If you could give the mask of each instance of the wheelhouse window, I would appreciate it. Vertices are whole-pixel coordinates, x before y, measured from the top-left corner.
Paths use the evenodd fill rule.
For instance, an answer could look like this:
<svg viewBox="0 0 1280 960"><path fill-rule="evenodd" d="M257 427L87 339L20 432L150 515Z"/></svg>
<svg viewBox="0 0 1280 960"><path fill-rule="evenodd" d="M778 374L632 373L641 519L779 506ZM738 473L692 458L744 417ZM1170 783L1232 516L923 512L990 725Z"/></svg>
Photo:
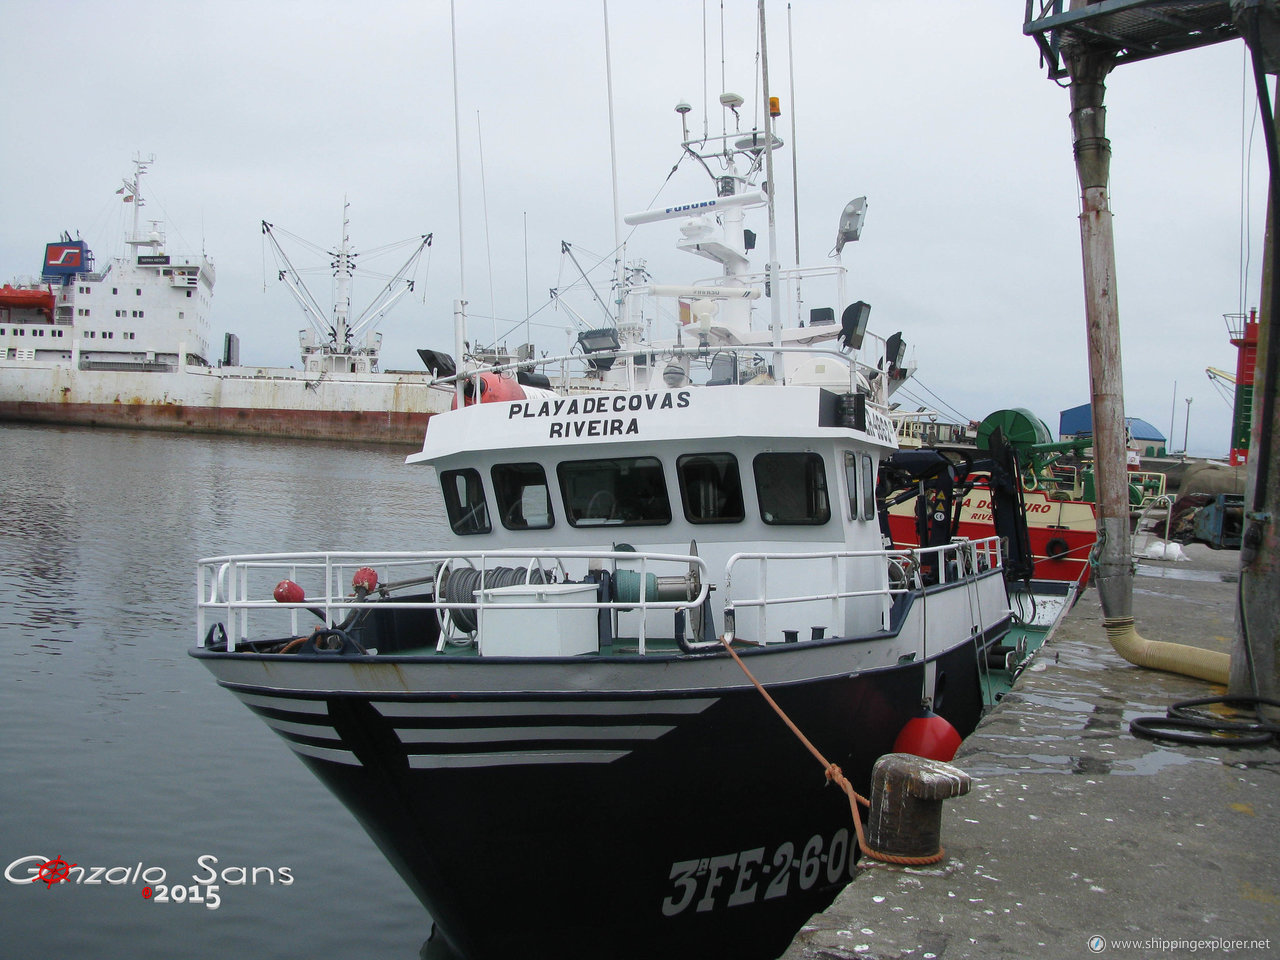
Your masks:
<svg viewBox="0 0 1280 960"><path fill-rule="evenodd" d="M656 457L638 457L565 462L559 465L557 471L568 520L574 526L613 525L661 525L671 522L671 510L661 463Z"/></svg>
<svg viewBox="0 0 1280 960"><path fill-rule="evenodd" d="M830 515L827 483L823 460L817 453L763 453L754 458L753 467L760 514L765 523L779 525L816 525L828 522Z"/></svg>
<svg viewBox="0 0 1280 960"><path fill-rule="evenodd" d="M551 527L553 523L549 490L543 466L536 463L497 464L491 471L497 505L498 516L506 529L543 529Z"/></svg>
<svg viewBox="0 0 1280 960"><path fill-rule="evenodd" d="M677 459L677 471L685 517L691 523L729 523L742 521L745 515L740 478L736 459L731 453L683 455Z"/></svg>
<svg viewBox="0 0 1280 960"><path fill-rule="evenodd" d="M441 472L442 490L448 517L453 532L459 535L481 534L491 532L491 527L486 500L480 475L475 469L467 469Z"/></svg>
<svg viewBox="0 0 1280 960"><path fill-rule="evenodd" d="M851 520L858 520L860 516L861 499L859 495L858 472L858 461L857 454L847 450L844 455L844 466L847 491L849 516Z"/></svg>
<svg viewBox="0 0 1280 960"><path fill-rule="evenodd" d="M849 451L845 453L845 470L850 520L875 520L875 470L873 458L867 453L860 454Z"/></svg>
<svg viewBox="0 0 1280 960"><path fill-rule="evenodd" d="M862 520L874 520L876 515L875 486L875 463L870 454L862 453L860 457L861 467L861 482Z"/></svg>

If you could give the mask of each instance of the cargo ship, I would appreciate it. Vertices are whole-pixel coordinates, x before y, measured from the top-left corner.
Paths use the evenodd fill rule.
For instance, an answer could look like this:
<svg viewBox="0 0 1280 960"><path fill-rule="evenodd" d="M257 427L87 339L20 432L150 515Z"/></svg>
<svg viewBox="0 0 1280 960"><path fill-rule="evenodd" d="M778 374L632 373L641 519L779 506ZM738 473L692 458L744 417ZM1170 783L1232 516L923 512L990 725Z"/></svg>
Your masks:
<svg viewBox="0 0 1280 960"><path fill-rule="evenodd" d="M403 268L375 303L353 322L349 314L349 281L353 265L344 227L342 246L334 254L338 292L331 316L307 315L314 329L301 334L301 368L241 366L236 335L226 334L219 357L213 356L210 317L216 273L208 255L176 255L167 251L163 224L157 220L140 230L143 176L154 159L135 158L133 175L116 191L133 209L133 225L122 254L99 268L87 241L66 234L46 247L41 276L0 286L0 421L84 425L299 438L419 444L430 415L449 408L454 394L433 384L433 371L379 371L377 358L382 336L372 328L394 299L413 287ZM422 236L413 261L431 240Z"/></svg>

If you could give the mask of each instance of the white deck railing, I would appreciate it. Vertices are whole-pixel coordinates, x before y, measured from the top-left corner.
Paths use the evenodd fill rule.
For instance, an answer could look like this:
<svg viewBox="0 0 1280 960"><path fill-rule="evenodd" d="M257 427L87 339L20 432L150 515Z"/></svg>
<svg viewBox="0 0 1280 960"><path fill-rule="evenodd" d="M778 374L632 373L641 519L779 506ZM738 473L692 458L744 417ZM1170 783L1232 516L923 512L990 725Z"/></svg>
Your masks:
<svg viewBox="0 0 1280 960"><path fill-rule="evenodd" d="M251 638L264 640L300 635L302 614L332 625L357 611L432 610L444 621L454 610L474 611L478 634L483 632L485 611L496 605L485 601L485 577L501 566L518 566L528 570L531 589L543 584L580 582L591 569L628 570L638 575L638 584L647 585L653 576L678 585L682 578L688 586L683 596L656 599L645 586L634 596L605 602L557 599L550 595L529 601L502 600L501 608L538 610L587 609L638 613L638 653L645 653L645 628L648 612L694 610L707 600L710 588L706 563L693 555L595 550L455 551L325 552L242 555L207 558L197 562L197 642L202 647L214 622L225 625L228 651ZM832 603L831 624L839 623L840 603L866 597L881 597L886 610L895 597L924 587L922 567L935 565L940 586L1000 567L1000 539L993 537L977 541L964 540L933 548L879 551L741 552L728 559L723 580L724 609L760 608L766 618L768 608L823 601ZM476 569L475 599L396 600L396 593L433 588L442 569ZM781 593L770 591L770 572L805 561L804 592ZM351 587L352 575L362 567L373 567L380 582L372 598L361 597ZM297 602L278 602L273 589L285 578L301 585L305 598ZM745 565L755 564L755 596L734 596L734 578L745 579ZM875 579L850 575L849 563L875 563ZM884 581L879 578L880 563L889 571Z"/></svg>
<svg viewBox="0 0 1280 960"><path fill-rule="evenodd" d="M931 548L881 551L822 551L799 553L777 552L739 552L727 560L724 590L724 605L726 612L753 607L761 610L760 636L769 636L767 618L769 609L778 606L827 601L831 603L831 623L839 623L840 602L868 597L882 597L886 611L895 596L924 588L922 569L931 563L937 567L937 585L943 585L1000 567L1002 558L999 537L991 537L976 541L962 540ZM810 561L812 565L804 570L805 584L811 588L802 593L780 595L770 590L770 567L777 568L799 561ZM886 586L877 585L868 589L853 588L845 585L858 579L849 575L848 563L878 559L885 561L889 572ZM744 577L737 569L748 564L757 564L758 592L751 596L734 596L734 576ZM812 561L830 561L819 566ZM825 578L820 574L821 568L827 571Z"/></svg>
<svg viewBox="0 0 1280 960"><path fill-rule="evenodd" d="M706 564L696 556L648 552L582 550L526 551L508 550L470 550L399 552L323 552L244 555L207 558L197 562L197 642L202 647L214 620L226 626L229 653L237 643L250 639L250 618L256 614L255 624L287 613L287 624L276 618L280 630L296 636L300 631L300 614L308 613L330 625L356 610L435 610L442 616L456 610L474 611L481 632L485 610L496 604L484 602L485 577L497 567L515 565L540 574L542 584L580 581L591 568L634 571L643 585L652 577L685 578L693 585L692 595L679 599L652 599L644 589L633 598L604 602L575 602L548 598L525 602L502 600L502 610L523 609L549 610L580 609L640 611L639 650L643 653L646 612L695 608L705 601L709 591ZM394 593L434 583L441 568L471 567L479 572L475 600L394 600ZM351 576L362 567L373 567L379 576L378 598L364 600L353 592ZM272 594L281 579L292 580L304 588L305 598L298 602L278 602ZM255 639L272 639L264 633Z"/></svg>

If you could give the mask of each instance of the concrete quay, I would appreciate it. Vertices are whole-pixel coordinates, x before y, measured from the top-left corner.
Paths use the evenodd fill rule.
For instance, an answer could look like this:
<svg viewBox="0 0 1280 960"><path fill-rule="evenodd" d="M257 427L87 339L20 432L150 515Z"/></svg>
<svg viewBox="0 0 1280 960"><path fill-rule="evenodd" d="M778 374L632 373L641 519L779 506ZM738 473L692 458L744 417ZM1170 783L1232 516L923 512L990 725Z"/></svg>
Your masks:
<svg viewBox="0 0 1280 960"><path fill-rule="evenodd" d="M975 779L971 793L944 803L942 838L948 857L933 867L912 869L861 860L856 878L826 911L813 917L781 960L928 960L1120 957L1280 957L1280 747L1232 748L1144 740L1129 733L1130 719L1161 715L1176 701L1226 692L1205 682L1134 667L1115 654L1105 636L1097 593L1086 591L1012 690L963 745L954 763ZM1232 652L1239 554L1194 544L1183 547L1191 562L1143 560L1135 580L1134 613L1141 636ZM1264 642L1273 642L1275 626L1269 624Z"/></svg>

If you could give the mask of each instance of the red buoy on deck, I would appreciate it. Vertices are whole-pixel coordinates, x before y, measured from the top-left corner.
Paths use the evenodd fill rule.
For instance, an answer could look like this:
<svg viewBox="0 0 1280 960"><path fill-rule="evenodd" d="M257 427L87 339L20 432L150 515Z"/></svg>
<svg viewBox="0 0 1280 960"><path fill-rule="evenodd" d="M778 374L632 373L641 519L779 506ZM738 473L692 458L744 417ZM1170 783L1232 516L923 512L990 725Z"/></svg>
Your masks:
<svg viewBox="0 0 1280 960"><path fill-rule="evenodd" d="M958 732L948 721L925 706L918 715L907 722L894 741L893 752L910 754L942 762L948 762L953 759L962 741Z"/></svg>
<svg viewBox="0 0 1280 960"><path fill-rule="evenodd" d="M464 384L463 392L465 405L472 405L478 402L487 403L526 399L526 392L516 378L489 372L483 372L478 375L479 385L479 398L476 397L477 377L468 377ZM457 399L455 395L451 409L457 409Z"/></svg>
<svg viewBox="0 0 1280 960"><path fill-rule="evenodd" d="M355 573L353 577L352 584L353 588L358 590L362 589L367 593L371 593L377 588L378 582L378 577L376 571L369 567L361 567Z"/></svg>
<svg viewBox="0 0 1280 960"><path fill-rule="evenodd" d="M276 586L273 592L274 599L281 603L299 603L305 601L305 592L301 586L295 582L285 579Z"/></svg>

